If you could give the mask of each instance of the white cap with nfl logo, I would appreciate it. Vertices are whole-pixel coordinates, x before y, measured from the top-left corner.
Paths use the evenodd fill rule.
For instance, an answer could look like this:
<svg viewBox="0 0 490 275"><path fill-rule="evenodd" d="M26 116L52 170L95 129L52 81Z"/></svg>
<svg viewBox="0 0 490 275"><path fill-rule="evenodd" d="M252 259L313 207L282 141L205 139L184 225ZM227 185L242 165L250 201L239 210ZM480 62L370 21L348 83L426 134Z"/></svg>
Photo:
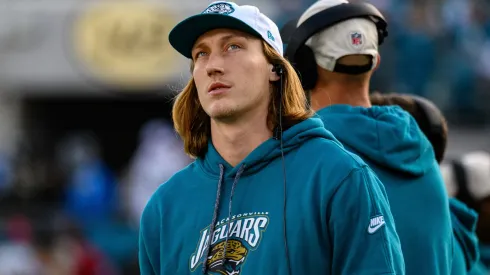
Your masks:
<svg viewBox="0 0 490 275"><path fill-rule="evenodd" d="M175 49L187 58L192 58L191 52L194 44L197 39L206 32L219 28L226 28L239 30L250 34L262 39L275 49L282 57L283 53L283 43L277 25L265 15L261 13L257 7L249 5L237 5L236 3L224 1L216 1L212 3L200 14L192 16L184 20L174 27L169 34L169 42Z"/></svg>
<svg viewBox="0 0 490 275"><path fill-rule="evenodd" d="M355 55L360 54L367 55L372 57L372 69L375 68L378 62L378 34L376 26L372 21L362 18L353 18L336 24L317 33L307 40L305 44L313 50L316 62L319 66L329 71L333 71L338 60L342 57L349 55ZM298 21L297 26L298 26L314 15L324 10L342 4L349 2L345 0L320 0L315 3L302 14ZM357 65L364 65L362 64L354 64Z"/></svg>

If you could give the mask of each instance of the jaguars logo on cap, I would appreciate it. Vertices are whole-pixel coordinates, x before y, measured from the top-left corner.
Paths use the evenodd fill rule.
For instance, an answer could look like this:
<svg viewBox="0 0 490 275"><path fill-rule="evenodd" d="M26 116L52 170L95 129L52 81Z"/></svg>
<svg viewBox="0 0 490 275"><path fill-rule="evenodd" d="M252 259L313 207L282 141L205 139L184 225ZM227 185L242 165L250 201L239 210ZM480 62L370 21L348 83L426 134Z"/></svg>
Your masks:
<svg viewBox="0 0 490 275"><path fill-rule="evenodd" d="M202 14L207 14L211 13L218 14L223 14L225 15L233 13L235 10L230 3L217 3L212 5L211 5L202 12Z"/></svg>

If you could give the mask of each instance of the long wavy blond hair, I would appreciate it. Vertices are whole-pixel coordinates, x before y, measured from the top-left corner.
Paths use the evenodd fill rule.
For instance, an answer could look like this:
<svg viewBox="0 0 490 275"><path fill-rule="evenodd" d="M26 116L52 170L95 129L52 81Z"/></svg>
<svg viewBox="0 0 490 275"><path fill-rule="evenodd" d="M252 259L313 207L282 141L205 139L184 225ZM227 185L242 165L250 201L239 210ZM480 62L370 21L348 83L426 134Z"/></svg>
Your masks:
<svg viewBox="0 0 490 275"><path fill-rule="evenodd" d="M194 158L199 157L203 157L206 153L211 131L211 123L210 118L206 113L199 102L197 90L193 77L191 78L181 93L176 96L172 112L172 117L175 129L183 140L185 152L190 156ZM287 128L312 116L313 112L307 102L306 96L301 84L300 80L292 65L263 40L263 51L267 61L271 64L279 64L283 66L284 73L283 78L282 113L283 125ZM269 108L267 122L272 131L278 124L279 102L275 99L279 98L279 81L275 81L271 90L271 100L269 104ZM191 64L191 71L193 68L193 64Z"/></svg>

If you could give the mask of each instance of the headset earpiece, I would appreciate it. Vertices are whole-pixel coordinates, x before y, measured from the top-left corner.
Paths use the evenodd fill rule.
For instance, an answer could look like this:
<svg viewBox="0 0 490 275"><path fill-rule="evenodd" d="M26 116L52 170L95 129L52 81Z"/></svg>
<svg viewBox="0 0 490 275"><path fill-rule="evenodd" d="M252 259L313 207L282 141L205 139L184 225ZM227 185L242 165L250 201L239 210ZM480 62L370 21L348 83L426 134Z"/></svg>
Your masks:
<svg viewBox="0 0 490 275"><path fill-rule="evenodd" d="M317 73L317 65L315 59L313 50L309 47L305 45L301 45L296 52L294 58L296 60L302 60L302 62L297 62L293 65L299 77L303 87L305 90L309 90L313 89L316 84L318 76Z"/></svg>
<svg viewBox="0 0 490 275"><path fill-rule="evenodd" d="M283 67L281 64L274 64L272 70L274 73L275 71L277 75L281 77L282 76L284 72Z"/></svg>
<svg viewBox="0 0 490 275"><path fill-rule="evenodd" d="M422 97L413 95L408 95L413 99L415 104L419 110L425 121L427 121L431 131L433 134L438 135L443 131L443 115L436 105L427 99Z"/></svg>
<svg viewBox="0 0 490 275"><path fill-rule="evenodd" d="M444 115L434 103L427 99L419 96L411 95L406 95L413 99L415 105L417 110L415 113L419 116L415 118L420 128L427 138L433 147L436 159L440 163L443 159L445 154L447 142L447 132Z"/></svg>

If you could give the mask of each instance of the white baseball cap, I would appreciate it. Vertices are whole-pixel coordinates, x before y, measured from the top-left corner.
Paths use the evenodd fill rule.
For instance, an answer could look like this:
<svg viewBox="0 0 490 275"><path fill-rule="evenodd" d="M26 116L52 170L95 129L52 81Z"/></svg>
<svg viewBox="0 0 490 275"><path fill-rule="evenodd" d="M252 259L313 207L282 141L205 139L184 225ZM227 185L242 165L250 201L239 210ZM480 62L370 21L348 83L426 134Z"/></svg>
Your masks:
<svg viewBox="0 0 490 275"><path fill-rule="evenodd" d="M223 1L216 1L212 3L200 14L192 16L184 20L175 26L169 34L169 42L178 52L188 58L192 58L191 52L195 42L204 33L217 28L226 28L239 30L247 33L262 39L275 49L282 57L283 53L283 43L277 25L265 15L261 13L257 7L249 5L237 5L236 3Z"/></svg>
<svg viewBox="0 0 490 275"><path fill-rule="evenodd" d="M375 68L378 62L378 33L376 25L370 20L363 18L355 18L340 22L325 29L317 33L308 39L305 44L313 50L316 62L319 66L329 71L334 71L337 61L341 58L348 55L367 55L372 57L372 69ZM320 0L311 6L302 14L297 23L297 27L314 15L326 9L342 4L349 3L345 0ZM365 65L363 64L354 64L357 65Z"/></svg>

